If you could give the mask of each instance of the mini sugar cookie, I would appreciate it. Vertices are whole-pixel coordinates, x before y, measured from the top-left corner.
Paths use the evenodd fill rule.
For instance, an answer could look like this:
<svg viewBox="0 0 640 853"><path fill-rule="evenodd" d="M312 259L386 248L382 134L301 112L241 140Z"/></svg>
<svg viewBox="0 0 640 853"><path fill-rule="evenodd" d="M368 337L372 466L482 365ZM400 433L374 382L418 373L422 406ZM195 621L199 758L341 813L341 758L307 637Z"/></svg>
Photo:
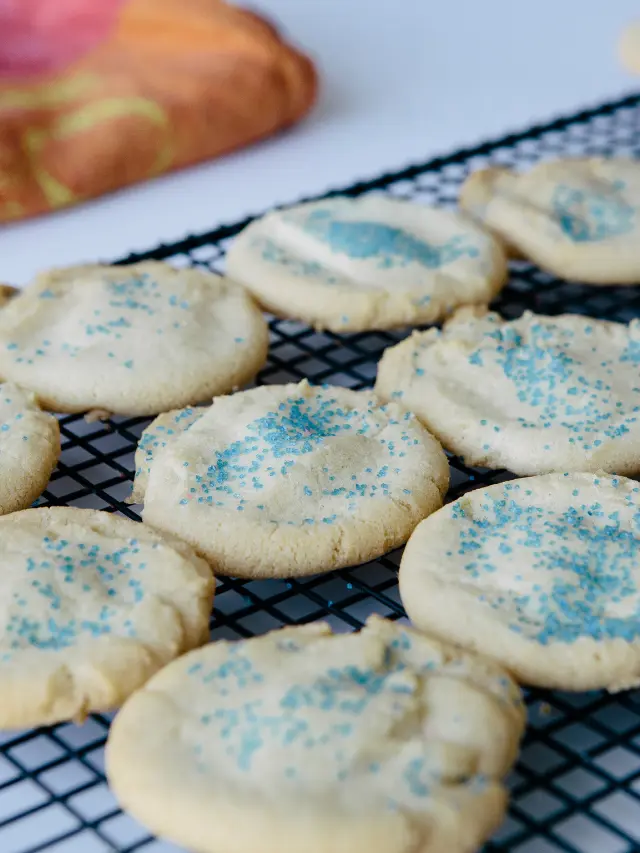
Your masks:
<svg viewBox="0 0 640 853"><path fill-rule="evenodd" d="M215 394L227 392L249 380L265 362L269 335L263 316L243 289L226 279L196 270L176 270L163 263L146 262L122 267L94 265L68 268L43 274L0 311L0 376L33 389L43 405L53 410L67 412L96 410L132 415L151 414L211 398Z"/></svg>
<svg viewBox="0 0 640 853"><path fill-rule="evenodd" d="M145 526L104 512L68 508L29 509L0 519L0 708L0 729L50 724L67 719L82 720L90 711L105 711L116 707L168 661L206 641L214 586L210 568L183 541L163 536Z"/></svg>
<svg viewBox="0 0 640 853"><path fill-rule="evenodd" d="M507 469L521 475L558 471L606 471L631 475L640 471L640 323L621 324L572 315L549 317L528 312L514 321L505 321L496 314L463 309L441 330L418 333L386 351L380 363L375 390L382 399L396 399L416 414L448 449L462 457L467 464Z"/></svg>
<svg viewBox="0 0 640 853"><path fill-rule="evenodd" d="M636 21L626 26L622 33L619 44L619 58L624 68L628 71L634 74L640 74L640 21Z"/></svg>
<svg viewBox="0 0 640 853"><path fill-rule="evenodd" d="M373 616L360 632L334 636L323 623L285 629L242 642L215 642L172 663L129 699L112 726L105 754L110 785L122 805L153 832L201 853L281 853L285 837L287 850L308 853L471 853L500 824L507 796L500 780L514 761L525 721L519 690L498 666L396 624Z"/></svg>
<svg viewBox="0 0 640 853"><path fill-rule="evenodd" d="M60 451L60 435L58 421L52 416L41 411L32 393L8 383L0 383L0 515L27 508L41 495L57 463Z"/></svg>
<svg viewBox="0 0 640 853"><path fill-rule="evenodd" d="M355 198L334 198L270 213L249 225L233 243L227 257L227 273L248 288L265 308L280 316L293 317L336 332L380 329L434 322L462 304L489 303L506 282L507 269L504 254L497 242L465 215L441 209L426 207L378 195Z"/></svg>
<svg viewBox="0 0 640 853"><path fill-rule="evenodd" d="M311 574L365 562L404 544L418 522L440 506L448 485L448 462L439 444L415 418L394 404L384 406L368 391L353 391L337 387L311 387L306 381L299 384L265 386L218 399L196 421L172 415L173 433L164 432L158 447L155 437L166 421L154 422L142 437L137 462L135 499L144 499L143 520L157 528L175 533L189 542L221 573L246 577L290 576Z"/></svg>
<svg viewBox="0 0 640 853"><path fill-rule="evenodd" d="M578 474L551 474L503 483L468 493L418 525L405 550L400 569L400 592L406 609L417 628L496 659L523 683L548 688L574 690L619 690L640 685L640 487L636 481L606 475Z"/></svg>
<svg viewBox="0 0 640 853"><path fill-rule="evenodd" d="M640 282L640 163L635 159L575 158L541 163L525 174L517 174L505 168L492 168L473 172L462 187L460 206L498 236L511 249L560 277L598 285L635 284Z"/></svg>

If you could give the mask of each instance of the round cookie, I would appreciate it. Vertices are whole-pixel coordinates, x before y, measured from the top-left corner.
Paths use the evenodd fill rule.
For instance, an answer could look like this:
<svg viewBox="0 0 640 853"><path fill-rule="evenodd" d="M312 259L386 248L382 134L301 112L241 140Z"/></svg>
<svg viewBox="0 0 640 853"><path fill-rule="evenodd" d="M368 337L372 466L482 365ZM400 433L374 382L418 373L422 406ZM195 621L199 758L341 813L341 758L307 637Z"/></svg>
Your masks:
<svg viewBox="0 0 640 853"><path fill-rule="evenodd" d="M105 711L119 706L123 700L170 660L206 641L214 587L211 569L185 543L171 537L164 537L144 525L100 511L67 508L29 509L0 519L0 696L0 729L44 725L70 719L81 721L90 711Z"/></svg>
<svg viewBox="0 0 640 853"><path fill-rule="evenodd" d="M634 320L628 325L596 320L577 315L543 316L527 312L514 321L505 321L496 314L462 309L442 329L419 333L386 350L379 366L375 391L383 399L395 399L418 416L448 449L462 457L467 464L506 469L522 475L557 471L605 471L630 475L640 472L640 323Z"/></svg>
<svg viewBox="0 0 640 853"><path fill-rule="evenodd" d="M55 411L78 412L97 409L119 414L146 415L194 403L231 390L249 380L265 362L269 335L264 317L243 289L226 279L193 269L177 270L156 261L127 266L94 265L68 268L43 274L0 311L0 376L34 390L43 405Z"/></svg>
<svg viewBox="0 0 640 853"><path fill-rule="evenodd" d="M9 383L0 383L0 515L27 508L42 494L57 463L60 451L60 434L58 422L54 417L41 411L32 393Z"/></svg>
<svg viewBox="0 0 640 853"><path fill-rule="evenodd" d="M434 322L462 304L489 303L506 282L507 271L504 253L496 241L464 214L418 205L380 195L368 195L357 198L333 198L270 213L246 227L232 244L227 256L227 274L247 287L265 308L279 316L293 317L339 333Z"/></svg>
<svg viewBox="0 0 640 853"><path fill-rule="evenodd" d="M640 489L637 482L623 478L583 473L546 475L508 482L472 491L421 523L407 544L400 567L400 591L405 608L416 627L466 648L492 657L506 667L520 682L547 688L573 690L619 690L640 685Z"/></svg>
<svg viewBox="0 0 640 853"><path fill-rule="evenodd" d="M284 837L287 850L322 853L329 850L356 853L467 853L476 849L500 823L507 796L499 780L513 762L525 721L519 691L499 667L394 623L373 617L360 632L334 636L323 623L284 629L248 641L213 643L170 665L127 701L112 727L105 752L109 782L120 803L153 832L200 853L280 853Z"/></svg>
<svg viewBox="0 0 640 853"><path fill-rule="evenodd" d="M418 522L441 505L449 480L448 463L440 445L414 417L393 404L384 407L369 391L354 391L331 386L312 387L305 381L299 384L265 386L214 400L213 405L190 426L188 417L174 421L174 433L164 436L165 446L157 446L142 436L135 495L144 499L143 519L155 527L180 535L210 561L217 572L245 577L262 577L306 575L357 564L377 557L404 543ZM157 434L157 422L150 426L151 434Z"/></svg>
<svg viewBox="0 0 640 853"><path fill-rule="evenodd" d="M621 63L626 70L634 74L640 74L640 21L635 21L625 27L622 33L619 44L619 56Z"/></svg>
<svg viewBox="0 0 640 853"><path fill-rule="evenodd" d="M460 206L502 240L512 254L523 256L559 277L597 285L635 284L640 282L640 162L629 158L577 158L542 162L523 175L504 168L492 168L473 172L462 187Z"/></svg>

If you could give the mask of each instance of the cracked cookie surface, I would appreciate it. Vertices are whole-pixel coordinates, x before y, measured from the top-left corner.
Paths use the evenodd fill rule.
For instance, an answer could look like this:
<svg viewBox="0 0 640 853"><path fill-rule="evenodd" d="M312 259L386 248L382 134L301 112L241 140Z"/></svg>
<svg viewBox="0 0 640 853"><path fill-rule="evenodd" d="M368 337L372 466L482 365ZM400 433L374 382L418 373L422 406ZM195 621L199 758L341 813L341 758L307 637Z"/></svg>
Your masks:
<svg viewBox="0 0 640 853"><path fill-rule="evenodd" d="M247 287L264 307L279 316L296 318L338 333L433 323L463 304L488 304L505 284L507 273L505 255L497 240L465 214L373 194L355 198L332 198L270 213L248 225L234 241L227 255L227 273Z"/></svg>
<svg viewBox="0 0 640 853"><path fill-rule="evenodd" d="M215 580L208 565L180 540L163 536L141 524L100 511L69 508L30 509L0 518L0 695L0 729L44 725L70 719L81 720L91 711L105 711L118 707L129 694L174 657L206 641Z"/></svg>
<svg viewBox="0 0 640 853"><path fill-rule="evenodd" d="M57 463L60 452L60 432L58 422L53 416L42 411L32 393L9 383L0 383L0 515L27 508L42 494Z"/></svg>
<svg viewBox="0 0 640 853"><path fill-rule="evenodd" d="M450 478L447 460L439 444L415 417L393 404L383 405L372 393L329 386L312 387L305 381L295 384L266 386L216 399L210 409L171 413L154 421L141 438L136 459L135 499L144 501L143 519L153 526L183 537L211 562L215 572L246 577L292 576L310 574L365 562L402 545L419 521L440 506Z"/></svg>
<svg viewBox="0 0 640 853"><path fill-rule="evenodd" d="M596 285L637 284L640 280L640 165L636 159L622 157L565 158L541 162L524 174L500 166L474 171L461 188L460 206L499 238L512 256L528 259L559 277Z"/></svg>
<svg viewBox="0 0 640 853"><path fill-rule="evenodd" d="M174 662L128 700L112 727L106 752L108 780L121 804L154 832L200 853L280 853L287 851L358 853L472 853L497 826L504 812L506 793L500 781L514 761L525 721L520 691L499 666L389 621L373 616L360 632L336 636L322 623L276 631L244 642L215 642Z"/></svg>
<svg viewBox="0 0 640 853"><path fill-rule="evenodd" d="M263 315L243 288L218 275L193 269L177 270L164 263L150 261L126 266L88 265L56 270L43 274L0 309L0 376L31 389L44 407L57 412L101 411L126 415L152 415L228 392L250 380L266 361L269 334Z"/></svg>
<svg viewBox="0 0 640 853"><path fill-rule="evenodd" d="M511 481L472 491L440 510L417 527L404 552L399 575L401 598L414 625L443 639L496 659L523 683L560 690L622 689L640 685L640 487L635 480L601 474L557 473Z"/></svg>
<svg viewBox="0 0 640 853"><path fill-rule="evenodd" d="M479 309L462 309L441 329L417 332L399 344L386 350L380 363L375 389L380 398L396 401L416 414L443 444L469 464L491 468L504 468L521 475L560 471L601 471L630 475L640 472L640 323L636 319L627 325L575 315L545 316L527 312L515 320L506 320L495 313L484 313Z"/></svg>

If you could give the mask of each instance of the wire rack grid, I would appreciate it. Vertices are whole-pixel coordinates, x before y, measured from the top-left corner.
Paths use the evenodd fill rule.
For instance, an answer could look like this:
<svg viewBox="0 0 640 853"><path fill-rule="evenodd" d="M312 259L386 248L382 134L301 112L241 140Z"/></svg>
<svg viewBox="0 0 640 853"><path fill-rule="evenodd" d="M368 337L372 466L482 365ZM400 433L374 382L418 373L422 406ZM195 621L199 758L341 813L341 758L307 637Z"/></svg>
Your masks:
<svg viewBox="0 0 640 853"><path fill-rule="evenodd" d="M485 850L515 853L629 853L640 849L640 690L619 695L546 693L532 690L528 695L529 724L520 759L508 781L512 800L507 820ZM179 848L150 836L138 823L120 811L107 786L103 766L103 749L110 720L109 715L93 715L82 727L65 724L37 730L0 733L0 853L178 853ZM541 158L590 154L640 156L640 94L590 110L334 192L354 196L378 190L426 204L454 206L461 181L473 169L493 163L525 168ZM325 619L338 631L355 629L372 611L396 619L404 616L397 589L398 551L368 565L301 580L238 581L230 578L219 582L211 625L213 639L249 637L283 625ZM87 423L81 415L60 418L63 446L62 458L40 503L105 509L138 518L135 509L123 503L130 490L136 442L149 420L114 418L106 422ZM269 361L257 380L263 384L307 379L358 388L371 386L382 351L406 333L381 332L340 335L318 332L299 322L272 319ZM510 283L494 306L507 317L516 317L527 309L548 314L571 312L624 321L640 316L640 288L590 288L575 282L563 282L525 263L514 263ZM151 258L223 271L225 247L246 221L126 258L121 263ZM503 480L510 474L467 467L459 459L451 458L451 499L469 489Z"/></svg>

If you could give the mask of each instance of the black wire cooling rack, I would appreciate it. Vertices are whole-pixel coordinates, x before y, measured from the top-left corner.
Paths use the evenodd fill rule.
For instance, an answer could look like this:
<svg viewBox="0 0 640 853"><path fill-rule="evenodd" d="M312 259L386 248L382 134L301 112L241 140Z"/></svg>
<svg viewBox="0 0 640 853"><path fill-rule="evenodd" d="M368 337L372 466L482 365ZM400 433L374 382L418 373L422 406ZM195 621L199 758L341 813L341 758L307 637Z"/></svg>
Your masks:
<svg viewBox="0 0 640 853"><path fill-rule="evenodd" d="M623 853L640 850L640 690L612 697L601 693L569 694L532 691L528 694L529 724L520 759L509 780L512 799L507 821L485 850L524 853ZM103 769L103 749L110 717L95 714L81 727L70 724L0 736L0 853L133 853L178 853L178 848L154 838L118 808L106 784ZM596 154L640 156L640 94L468 149L340 190L351 197L376 190L427 204L454 205L460 184L470 170L493 163L525 168L538 159L566 155ZM368 565L305 580L225 581L219 583L212 621L212 638L244 638L278 626L324 618L337 630L356 629L372 611L394 618L403 616L396 580L398 552ZM87 423L82 416L64 416L60 422L63 440L62 459L41 502L104 509L138 517L123 501L130 491L135 445L148 420L115 418L105 423ZM382 350L402 337L403 333L322 334L298 322L271 320L270 360L257 381L271 383L307 379L358 388L371 385ZM574 282L562 282L525 263L513 264L510 283L494 307L510 318L527 309L549 314L572 312L622 321L640 316L640 288L590 288ZM125 262L155 258L222 271L227 243L247 222L241 222L121 260ZM452 498L471 488L504 479L508 474L469 467L452 457Z"/></svg>

